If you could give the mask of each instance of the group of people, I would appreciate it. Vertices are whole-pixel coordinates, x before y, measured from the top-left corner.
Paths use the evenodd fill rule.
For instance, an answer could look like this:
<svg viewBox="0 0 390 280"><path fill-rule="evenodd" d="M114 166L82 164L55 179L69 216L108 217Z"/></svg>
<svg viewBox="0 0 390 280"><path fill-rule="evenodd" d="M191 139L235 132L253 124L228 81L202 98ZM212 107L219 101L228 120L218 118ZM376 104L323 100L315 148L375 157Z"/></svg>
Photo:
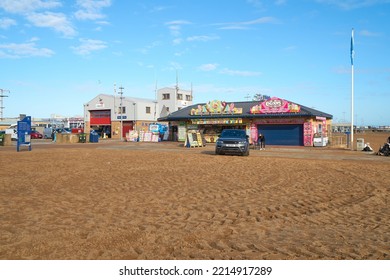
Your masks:
<svg viewBox="0 0 390 280"><path fill-rule="evenodd" d="M265 138L263 134L261 133L259 133L258 137L256 142L255 149L260 150L265 150Z"/></svg>

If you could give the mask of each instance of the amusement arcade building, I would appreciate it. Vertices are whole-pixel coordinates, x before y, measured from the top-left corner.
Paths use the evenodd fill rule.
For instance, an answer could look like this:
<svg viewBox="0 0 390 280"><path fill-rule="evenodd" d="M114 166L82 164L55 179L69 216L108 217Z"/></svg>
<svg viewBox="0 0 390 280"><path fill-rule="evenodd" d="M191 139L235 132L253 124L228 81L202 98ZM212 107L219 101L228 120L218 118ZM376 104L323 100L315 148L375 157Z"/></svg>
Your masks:
<svg viewBox="0 0 390 280"><path fill-rule="evenodd" d="M312 146L314 134L319 134L324 137L328 137L331 130L332 115L301 105L277 97L273 97L260 101L254 101L229 103L224 101L214 100L204 104L198 104L186 107L180 110L173 112L167 116L158 119L158 121L169 122L170 140L185 141L188 130L197 130L202 131L207 142L211 143L215 142L222 130L228 128L245 129L250 137L251 142L255 141L259 133L263 134L268 145Z"/></svg>

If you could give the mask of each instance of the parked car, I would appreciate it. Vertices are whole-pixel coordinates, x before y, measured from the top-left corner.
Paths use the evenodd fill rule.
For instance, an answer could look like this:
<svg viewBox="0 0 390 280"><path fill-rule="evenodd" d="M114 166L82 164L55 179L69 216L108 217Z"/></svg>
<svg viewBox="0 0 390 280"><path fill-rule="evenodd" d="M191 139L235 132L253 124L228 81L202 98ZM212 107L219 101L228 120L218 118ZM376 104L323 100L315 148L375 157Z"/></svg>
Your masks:
<svg viewBox="0 0 390 280"><path fill-rule="evenodd" d="M237 154L245 156L249 156L249 136L247 135L245 130L239 129L224 129L219 137L216 142L216 146L215 151L216 154Z"/></svg>
<svg viewBox="0 0 390 280"><path fill-rule="evenodd" d="M71 133L71 130L68 128L57 128L56 131L57 133L61 133L66 134Z"/></svg>
<svg viewBox="0 0 390 280"><path fill-rule="evenodd" d="M323 147L327 145L328 143L328 137L326 137L319 133L315 133L313 139L313 146L318 147Z"/></svg>
<svg viewBox="0 0 390 280"><path fill-rule="evenodd" d="M30 136L31 134L31 139L42 139L43 137L43 136L40 132L36 131L31 131Z"/></svg>

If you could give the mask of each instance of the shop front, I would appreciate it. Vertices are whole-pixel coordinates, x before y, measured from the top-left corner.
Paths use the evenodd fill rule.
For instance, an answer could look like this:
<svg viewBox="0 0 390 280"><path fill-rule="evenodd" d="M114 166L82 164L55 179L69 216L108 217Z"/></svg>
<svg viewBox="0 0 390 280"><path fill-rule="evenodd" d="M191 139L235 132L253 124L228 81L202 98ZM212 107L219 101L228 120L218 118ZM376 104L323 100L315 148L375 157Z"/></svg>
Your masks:
<svg viewBox="0 0 390 280"><path fill-rule="evenodd" d="M275 97L260 101L255 101L231 103L215 100L209 102L205 104L199 104L191 106L173 113L159 120L169 122L172 134L169 140L180 141L185 141L187 131L194 130L199 131L203 136L207 143L214 143L218 138L223 129L245 129L252 143L256 141L259 133L264 134L267 145L308 146L313 146L313 138L320 133L325 140L329 136L332 116L325 113Z"/></svg>

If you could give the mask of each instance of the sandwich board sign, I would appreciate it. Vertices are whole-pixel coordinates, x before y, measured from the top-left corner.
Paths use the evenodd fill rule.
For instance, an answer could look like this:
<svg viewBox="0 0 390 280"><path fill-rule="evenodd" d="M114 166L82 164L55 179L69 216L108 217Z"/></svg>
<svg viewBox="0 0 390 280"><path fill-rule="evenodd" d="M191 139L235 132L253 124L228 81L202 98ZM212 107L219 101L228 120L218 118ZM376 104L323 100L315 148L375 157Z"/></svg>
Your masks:
<svg viewBox="0 0 390 280"><path fill-rule="evenodd" d="M27 116L22 119L22 120L17 122L17 149L18 153L20 150L20 146L28 146L30 152L31 150L31 117Z"/></svg>

